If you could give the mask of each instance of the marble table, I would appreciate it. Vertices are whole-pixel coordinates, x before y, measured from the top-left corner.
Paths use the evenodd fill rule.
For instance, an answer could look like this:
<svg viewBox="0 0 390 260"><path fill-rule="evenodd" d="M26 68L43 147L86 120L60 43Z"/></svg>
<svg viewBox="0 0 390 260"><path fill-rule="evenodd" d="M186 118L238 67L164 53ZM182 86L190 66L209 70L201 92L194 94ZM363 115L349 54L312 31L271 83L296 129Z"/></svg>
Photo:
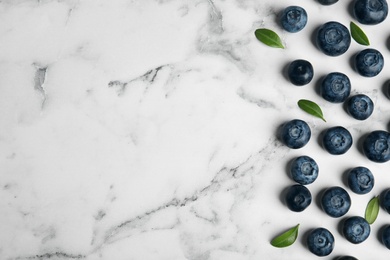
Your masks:
<svg viewBox="0 0 390 260"><path fill-rule="evenodd" d="M167 259L171 260L316 259L304 244L307 232L316 227L325 227L333 233L337 244L328 259L347 254L363 259L388 259L390 251L380 243L378 234L382 226L390 222L390 215L381 209L368 240L358 245L351 244L340 234L340 220L329 217L323 212L318 202L318 194L328 186L341 186L349 191L353 204L347 216L363 215L368 201L390 186L389 163L380 164L369 161L360 150L361 137L376 129L389 130L390 100L385 94L389 77L386 60L384 71L375 78L362 78L351 67L352 55L364 48L353 41L347 53L339 57L327 57L313 45L313 34L318 26L330 20L336 20L346 25L353 19L350 1L343 1L331 6L322 6L315 1L235 0L158 0L2 0L0 7L0 260L64 260L79 259L94 260ZM342 105L327 102L318 93L318 85L322 77L332 71L341 71L350 77L353 87L352 93L365 93L375 102L375 111L369 119L359 122L348 115ZM313 203L305 211L297 213L290 211L283 201L283 190L294 183L288 173L289 162L298 155L310 155L320 166L320 177L308 187L313 195ZM279 141L275 132L282 123L295 118L303 119L311 126L312 138L305 147L295 150L289 149ZM320 135L326 128L340 124L350 130L355 142L346 154L338 156L330 155L321 146ZM372 192L366 195L358 195L351 192L345 182L345 171L356 166L367 166L375 175L376 183ZM277 14L285 7L293 4L305 7L310 21L303 31L293 34L283 31L277 21ZM311 83L302 87L293 86L284 75L286 65L298 58L308 59L313 65L316 75ZM390 19L377 26L362 26L371 40L372 47L378 48L389 61ZM299 238L292 246L281 249L270 246L271 238L300 222ZM275 49L264 45L254 37L254 30L263 27L275 30L281 37L286 49ZM313 100L323 108L326 123L298 109L297 101L303 98Z"/></svg>

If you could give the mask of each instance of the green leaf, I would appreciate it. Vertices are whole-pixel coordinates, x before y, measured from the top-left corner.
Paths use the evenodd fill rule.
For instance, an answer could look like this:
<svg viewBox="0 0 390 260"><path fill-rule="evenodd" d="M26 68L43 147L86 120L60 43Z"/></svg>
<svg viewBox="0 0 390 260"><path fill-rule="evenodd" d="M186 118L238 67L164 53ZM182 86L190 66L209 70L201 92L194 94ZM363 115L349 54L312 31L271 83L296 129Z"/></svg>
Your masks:
<svg viewBox="0 0 390 260"><path fill-rule="evenodd" d="M260 28L255 31L255 35L257 39L268 46L276 48L280 48L284 49L284 47L278 34L271 30L264 28Z"/></svg>
<svg viewBox="0 0 390 260"><path fill-rule="evenodd" d="M372 198L367 205L365 213L365 218L369 224L373 224L375 221L378 215L379 209L379 197L377 196L373 198Z"/></svg>
<svg viewBox="0 0 390 260"><path fill-rule="evenodd" d="M275 247L281 248L286 247L292 245L295 241L298 235L299 224L295 225L297 226L291 228L285 232L280 235L276 237L271 241L271 245Z"/></svg>
<svg viewBox="0 0 390 260"><path fill-rule="evenodd" d="M351 34L353 39L358 43L362 45L369 46L370 44L368 37L366 35L360 27L353 22L351 20L350 26Z"/></svg>
<svg viewBox="0 0 390 260"><path fill-rule="evenodd" d="M325 122L327 121L325 120L321 109L316 103L309 100L302 99L298 101L298 106L303 110L308 113L321 119Z"/></svg>

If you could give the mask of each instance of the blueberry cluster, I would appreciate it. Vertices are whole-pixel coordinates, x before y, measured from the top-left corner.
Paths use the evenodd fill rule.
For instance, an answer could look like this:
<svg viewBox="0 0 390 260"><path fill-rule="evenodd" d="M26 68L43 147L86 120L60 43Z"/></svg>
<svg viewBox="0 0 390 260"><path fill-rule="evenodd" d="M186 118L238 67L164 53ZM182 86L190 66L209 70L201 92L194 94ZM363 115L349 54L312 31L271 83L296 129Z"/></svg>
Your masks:
<svg viewBox="0 0 390 260"><path fill-rule="evenodd" d="M323 78L320 88L320 95L327 101L333 103L345 103L346 109L349 115L357 120L364 120L370 117L374 109L374 104L368 95L359 94L350 97L351 89L351 84L348 76L340 72L331 72ZM297 182L286 189L285 202L290 211L301 212L311 205L312 197L310 190L306 187L315 181L319 174L319 167L314 159L306 155L302 155L293 159L289 167L291 179ZM348 28L336 21L330 21L320 26L316 32L316 44L319 50L326 55L335 57L346 53L351 43L351 35ZM347 190L338 186L331 186L322 192L319 199L322 210L329 216L333 218L340 218L348 213L352 202ZM390 161L390 133L382 130L376 130L365 136L362 145L364 155L373 162L382 163ZM373 25L383 22L386 18L388 13L388 6L386 0L355 0L353 8L354 16L359 23ZM291 149L298 149L303 147L310 141L311 135L310 127L304 120L294 119L281 125L278 135L280 140ZM323 148L331 155L340 155L345 153L352 147L353 139L349 131L340 125L326 129L321 138ZM356 72L364 77L375 77L382 71L384 64L384 58L378 50L371 48L367 48L358 53L353 61ZM318 256L327 256L334 250L335 240L330 231L322 226L310 231L305 239L309 251ZM349 216L341 222L341 233L350 243L359 244L366 240L371 232L370 225L365 218L358 216ZM375 182L373 173L367 167L359 166L348 171L347 178L348 189L357 194L367 194L372 190ZM307 13L301 6L289 6L281 14L281 25L286 31L294 33L303 30L308 20ZM291 83L297 86L303 86L310 83L315 72L312 65L308 60L298 59L290 63L287 73ZM380 200L382 206L390 215L390 188L382 192ZM390 224L383 228L381 235L383 244L390 249ZM334 5L339 0L317 0L321 5ZM352 260L357 258L350 256L339 256L339 260Z"/></svg>

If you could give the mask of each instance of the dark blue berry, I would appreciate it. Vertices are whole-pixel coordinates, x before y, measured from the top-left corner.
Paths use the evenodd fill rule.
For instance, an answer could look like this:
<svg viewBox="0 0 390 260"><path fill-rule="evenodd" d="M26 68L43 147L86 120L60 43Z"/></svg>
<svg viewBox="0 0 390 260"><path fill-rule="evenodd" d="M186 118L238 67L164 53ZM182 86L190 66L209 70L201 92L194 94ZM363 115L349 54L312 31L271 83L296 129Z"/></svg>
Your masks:
<svg viewBox="0 0 390 260"><path fill-rule="evenodd" d="M310 191L304 186L302 185L297 184L289 187L286 193L286 196L285 201L289 209L295 212L300 212L304 210L311 204L312 198Z"/></svg>
<svg viewBox="0 0 390 260"><path fill-rule="evenodd" d="M390 214L390 188L388 188L386 189L382 192L379 200L381 204L381 205L385 210L386 212Z"/></svg>
<svg viewBox="0 0 390 260"><path fill-rule="evenodd" d="M353 8L354 14L356 18L360 23L368 25L375 25L380 23L384 21L386 18L388 14L388 5L386 1L387 0L356 0Z"/></svg>
<svg viewBox="0 0 390 260"><path fill-rule="evenodd" d="M365 194L371 191L374 185L374 177L370 170L368 168L360 166L361 167L356 167L352 169L348 172L348 185L352 191L358 194Z"/></svg>
<svg viewBox="0 0 390 260"><path fill-rule="evenodd" d="M390 133L387 132L382 130L377 130L368 134L365 138L363 142L363 152L368 159L375 162L382 163L386 162L390 160Z"/></svg>
<svg viewBox="0 0 390 260"><path fill-rule="evenodd" d="M330 5L334 4L338 2L338 0L318 0L319 3L323 5Z"/></svg>
<svg viewBox="0 0 390 260"><path fill-rule="evenodd" d="M282 27L287 31L293 33L299 32L300 31L306 26L307 22L307 15L306 11L302 7L296 6L290 6L286 8L285 8L283 12L282 11L281 21Z"/></svg>
<svg viewBox="0 0 390 260"><path fill-rule="evenodd" d="M337 127L332 127L326 130L323 136L323 145L326 151L327 150L330 154L337 155L343 154L345 153L349 150L352 145L353 142L352 137L349 131L343 127L339 126L335 126Z"/></svg>
<svg viewBox="0 0 390 260"><path fill-rule="evenodd" d="M361 76L368 77L373 77L379 74L382 70L384 66L384 59L382 55L378 50L370 48L361 51L356 55L355 60L355 67L357 71Z"/></svg>
<svg viewBox="0 0 390 260"><path fill-rule="evenodd" d="M340 217L344 215L349 211L351 204L351 200L349 195L346 190L340 187L336 186L328 188L324 191L324 192L321 198L321 204L322 208L325 212L327 214L332 217L336 218Z"/></svg>
<svg viewBox="0 0 390 260"><path fill-rule="evenodd" d="M384 226L382 230L381 237L382 242L389 250L390 248L390 224L388 224Z"/></svg>
<svg viewBox="0 0 390 260"><path fill-rule="evenodd" d="M318 256L327 256L333 251L335 242L334 238L331 232L328 230L324 228L316 228L309 233L307 237L307 244L309 251Z"/></svg>
<svg viewBox="0 0 390 260"><path fill-rule="evenodd" d="M368 222L363 218L359 216L354 216L346 219L343 223L342 231L345 238L350 242L354 244L356 244L360 243L364 241L369 237L370 233L370 226Z"/></svg>
<svg viewBox="0 0 390 260"><path fill-rule="evenodd" d="M295 149L301 148L306 145L309 141L311 136L311 132L310 128L306 122L302 120L296 119L294 119L284 124L281 129L280 137L284 144L290 148Z"/></svg>
<svg viewBox="0 0 390 260"><path fill-rule="evenodd" d="M336 260L359 260L357 258L350 256L340 256L335 259Z"/></svg>
<svg viewBox="0 0 390 260"><path fill-rule="evenodd" d="M338 72L332 72L325 77L322 82L320 90L321 96L326 100L333 103L341 103L345 101L348 97L350 94L351 88L351 84L349 79L345 74Z"/></svg>
<svg viewBox="0 0 390 260"><path fill-rule="evenodd" d="M288 76L290 80L291 83L297 86L302 86L308 84L312 79L314 75L314 72L312 64L306 60L299 59L290 63L289 67L288 68Z"/></svg>
<svg viewBox="0 0 390 260"><path fill-rule="evenodd" d="M351 36L348 28L341 24L335 21L331 21L326 23L319 27L317 34L316 40L318 48L325 54L331 56L338 56L346 52L349 48L351 41Z"/></svg>
<svg viewBox="0 0 390 260"><path fill-rule="evenodd" d="M291 166L290 171L293 180L300 184L305 185L313 183L317 178L318 177L319 169L317 164L314 159L308 156L300 156L296 158L292 162Z"/></svg>
<svg viewBox="0 0 390 260"><path fill-rule="evenodd" d="M374 104L372 100L367 95L361 94L357 94L348 99L346 106L347 110L348 113L354 118L358 120L364 120L371 116L373 112L374 108Z"/></svg>

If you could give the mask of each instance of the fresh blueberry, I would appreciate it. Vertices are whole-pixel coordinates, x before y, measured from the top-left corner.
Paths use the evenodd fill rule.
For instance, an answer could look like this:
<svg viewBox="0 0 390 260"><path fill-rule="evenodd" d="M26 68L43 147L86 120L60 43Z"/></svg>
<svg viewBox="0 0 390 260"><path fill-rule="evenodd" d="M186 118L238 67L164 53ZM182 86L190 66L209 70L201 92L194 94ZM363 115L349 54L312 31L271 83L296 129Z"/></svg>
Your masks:
<svg viewBox="0 0 390 260"><path fill-rule="evenodd" d="M318 256L327 256L333 251L335 242L334 238L331 232L328 230L324 228L316 228L309 233L307 237L307 244L309 251Z"/></svg>
<svg viewBox="0 0 390 260"><path fill-rule="evenodd" d="M302 7L296 6L290 6L286 8L285 8L283 12L282 13L281 20L282 28L291 33L295 33L300 31L306 26L307 22L307 15L306 11Z"/></svg>
<svg viewBox="0 0 390 260"><path fill-rule="evenodd" d="M319 3L323 5L330 5L334 4L338 2L338 0L318 0Z"/></svg>
<svg viewBox="0 0 390 260"><path fill-rule="evenodd" d="M291 83L297 86L302 86L307 84L312 80L314 73L313 67L311 63L310 62L306 60L299 59L290 63L289 67L288 68L288 76L290 80Z"/></svg>
<svg viewBox="0 0 390 260"><path fill-rule="evenodd" d="M386 189L382 192L379 200L381 204L381 205L385 210L386 212L390 214L390 188L388 188Z"/></svg>
<svg viewBox="0 0 390 260"><path fill-rule="evenodd" d="M388 14L388 5L386 1L387 0L356 0L353 8L354 14L356 18L360 23L368 25L375 25L380 23L384 21L386 18Z"/></svg>
<svg viewBox="0 0 390 260"><path fill-rule="evenodd" d="M319 168L315 160L308 156L300 156L296 158L292 162L291 166L290 171L293 180L300 184L305 185L313 183L317 178L319 172Z"/></svg>
<svg viewBox="0 0 390 260"><path fill-rule="evenodd" d="M382 242L389 250L390 248L390 224L388 224L384 226L382 230L381 237Z"/></svg>
<svg viewBox="0 0 390 260"><path fill-rule="evenodd" d="M340 23L333 21L324 24L319 27L317 34L316 40L318 48L325 54L329 56L338 56L346 52L349 48L351 41L351 36L349 32L349 29Z"/></svg>
<svg viewBox="0 0 390 260"><path fill-rule="evenodd" d="M349 131L343 127L339 126L335 126L337 127L332 127L326 130L323 136L323 145L325 149L326 150L331 154L336 155L340 155L345 153L349 150L352 145L353 142L352 137Z"/></svg>
<svg viewBox="0 0 390 260"><path fill-rule="evenodd" d="M340 256L335 259L336 260L359 260L357 258L350 256Z"/></svg>
<svg viewBox="0 0 390 260"><path fill-rule="evenodd" d="M351 200L349 195L346 190L340 187L336 186L328 188L324 191L324 192L321 198L321 204L322 208L325 212L327 214L332 217L336 218L340 217L344 215L349 211L351 204Z"/></svg>
<svg viewBox="0 0 390 260"><path fill-rule="evenodd" d="M348 185L352 191L358 194L365 194L371 191L374 185L374 177L372 173L368 168L360 166L361 167L356 167L352 169L348 172Z"/></svg>
<svg viewBox="0 0 390 260"><path fill-rule="evenodd" d="M298 184L290 186L287 190L285 200L287 207L291 210L295 212L300 212L304 210L310 205L312 200L312 196L310 192L305 186Z"/></svg>
<svg viewBox="0 0 390 260"><path fill-rule="evenodd" d="M374 162L382 163L386 162L390 160L390 133L387 132L382 130L377 130L368 134L365 138L363 142L363 152L368 159Z"/></svg>
<svg viewBox="0 0 390 260"><path fill-rule="evenodd" d="M320 88L321 96L326 100L333 103L341 103L345 101L347 99L350 94L351 88L351 84L349 79L345 74L338 72L332 72L327 75L323 80Z"/></svg>
<svg viewBox="0 0 390 260"><path fill-rule="evenodd" d="M359 216L348 217L343 223L342 230L343 236L350 242L354 244L357 244L362 242L366 240L370 234L370 226L368 222L363 218Z"/></svg>
<svg viewBox="0 0 390 260"><path fill-rule="evenodd" d="M358 120L364 120L371 116L373 112L374 108L374 104L372 100L367 95L361 94L357 94L348 99L346 106L347 110L348 113L354 118Z"/></svg>
<svg viewBox="0 0 390 260"><path fill-rule="evenodd" d="M304 146L309 142L311 136L311 132L310 128L306 122L302 120L296 119L294 119L284 124L281 129L281 139L289 148L296 149L302 148Z"/></svg>
<svg viewBox="0 0 390 260"><path fill-rule="evenodd" d="M356 55L355 60L355 67L357 71L361 76L368 77L373 77L377 75L382 71L384 64L384 59L382 55L378 50L370 48L368 48L361 51Z"/></svg>

